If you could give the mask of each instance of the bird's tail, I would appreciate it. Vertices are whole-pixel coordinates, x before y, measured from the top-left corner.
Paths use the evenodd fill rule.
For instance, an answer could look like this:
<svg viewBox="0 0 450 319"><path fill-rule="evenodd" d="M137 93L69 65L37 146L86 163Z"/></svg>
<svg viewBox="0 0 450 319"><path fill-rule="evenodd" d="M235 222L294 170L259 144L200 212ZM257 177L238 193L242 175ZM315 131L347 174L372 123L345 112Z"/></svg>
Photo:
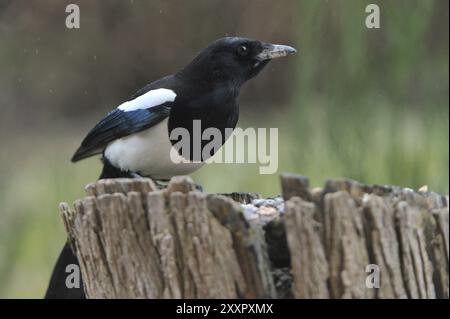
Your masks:
<svg viewBox="0 0 450 319"><path fill-rule="evenodd" d="M64 246L54 267L48 288L44 299L85 299L81 275L79 271L80 288L67 288L66 281L70 274L67 270L67 266L73 265L79 269L79 263L68 242L66 242L65 246ZM122 171L111 164L106 158L102 158L103 164L103 169L99 179L110 178L119 178L124 177L129 178L134 177L128 172ZM84 154L80 157L77 157L78 150L72 159L72 161L76 161L85 157L88 153L82 151L78 154Z"/></svg>
<svg viewBox="0 0 450 319"><path fill-rule="evenodd" d="M67 241L61 252L53 270L51 278L45 295L45 299L85 299L85 295L78 261ZM71 271L78 271L78 276L74 276L74 278L79 280L78 284L73 287L68 287L67 283L68 277L71 273ZM67 266L73 266L70 268Z"/></svg>

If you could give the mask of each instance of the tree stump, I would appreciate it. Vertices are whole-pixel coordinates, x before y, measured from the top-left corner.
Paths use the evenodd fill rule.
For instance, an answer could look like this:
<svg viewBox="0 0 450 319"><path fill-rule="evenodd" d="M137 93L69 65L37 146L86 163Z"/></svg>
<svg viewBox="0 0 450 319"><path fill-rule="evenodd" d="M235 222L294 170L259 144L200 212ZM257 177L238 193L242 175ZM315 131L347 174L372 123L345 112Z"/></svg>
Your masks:
<svg viewBox="0 0 450 319"><path fill-rule="evenodd" d="M86 187L87 197L76 201L73 208L64 203L59 206L71 245L79 260L86 295L90 298L449 298L449 221L448 196L390 186L369 186L347 179L328 181L323 189L309 189L308 179L300 175L286 174L281 176L282 196L264 199L255 194L238 193L226 194L209 194L198 191L189 177L173 177L166 189L158 189L151 179L121 179L101 180ZM378 285L370 285L370 279L379 276ZM367 269L376 269L373 274Z"/></svg>

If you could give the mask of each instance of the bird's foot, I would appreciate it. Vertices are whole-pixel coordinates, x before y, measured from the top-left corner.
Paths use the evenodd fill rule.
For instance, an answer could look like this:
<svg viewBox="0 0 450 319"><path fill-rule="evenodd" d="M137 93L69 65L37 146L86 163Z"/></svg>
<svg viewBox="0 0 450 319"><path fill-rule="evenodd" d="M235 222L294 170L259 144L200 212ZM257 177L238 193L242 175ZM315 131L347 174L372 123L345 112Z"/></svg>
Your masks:
<svg viewBox="0 0 450 319"><path fill-rule="evenodd" d="M158 188L158 189L162 189L167 188L168 184L169 184L169 180L154 180L155 183Z"/></svg>
<svg viewBox="0 0 450 319"><path fill-rule="evenodd" d="M168 184L169 184L170 180L154 180L154 182L158 188L159 189L163 189L167 188ZM194 184L196 190L200 192L203 192L203 188L202 186L198 184Z"/></svg>

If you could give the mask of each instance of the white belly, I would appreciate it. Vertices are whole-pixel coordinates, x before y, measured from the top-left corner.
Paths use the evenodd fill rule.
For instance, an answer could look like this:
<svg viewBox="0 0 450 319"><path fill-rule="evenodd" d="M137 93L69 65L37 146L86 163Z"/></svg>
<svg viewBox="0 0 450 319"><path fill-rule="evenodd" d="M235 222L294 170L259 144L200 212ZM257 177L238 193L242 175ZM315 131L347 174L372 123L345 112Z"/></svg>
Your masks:
<svg viewBox="0 0 450 319"><path fill-rule="evenodd" d="M189 174L201 167L205 163L194 163L192 162L184 163L180 161L173 161L170 155L172 147L168 135L167 118L165 120L150 128L135 134L115 140L108 145L105 150L105 156L114 166L126 171L134 172L157 179L170 179L172 176ZM172 150L172 154L177 153Z"/></svg>

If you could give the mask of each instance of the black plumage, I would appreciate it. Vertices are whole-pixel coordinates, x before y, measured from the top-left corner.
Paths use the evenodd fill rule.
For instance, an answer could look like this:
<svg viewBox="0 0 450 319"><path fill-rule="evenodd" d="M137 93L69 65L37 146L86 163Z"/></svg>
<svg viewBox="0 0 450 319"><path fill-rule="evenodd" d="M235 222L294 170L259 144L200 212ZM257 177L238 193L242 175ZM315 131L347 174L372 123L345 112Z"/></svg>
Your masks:
<svg viewBox="0 0 450 319"><path fill-rule="evenodd" d="M269 44L254 40L236 37L228 37L217 40L201 51L188 65L178 72L151 83L135 93L131 99L109 113L89 132L72 158L73 162L101 153L104 166L100 178L132 177L135 173L156 178L169 178L180 173L188 173L199 166L180 168L171 162L167 153L169 148L178 141L169 139L170 132L177 128L185 128L193 139L193 120L200 120L203 131L209 128L219 129L222 134L222 144L226 138L225 130L236 126L239 116L238 98L241 87L245 82L258 74L272 59L296 52L292 47ZM76 258L66 244L54 269L46 297L51 298L84 298L83 289L72 290L64 286L66 276L65 269L69 263L76 263ZM191 149L189 160L197 160ZM202 147L209 142L201 140Z"/></svg>
<svg viewBox="0 0 450 319"><path fill-rule="evenodd" d="M119 176L135 173L156 178L169 178L180 173L188 173L196 168L186 169L174 165L164 168L161 162L168 162L169 158L163 158L154 152L168 152L166 148L152 149L152 145L155 141L149 139L149 143L136 146L136 143L111 147L114 141L154 127L164 119L168 119L166 133L154 138L158 140L165 139L172 145L178 142L177 138L169 141L169 134L176 128L185 128L193 139L193 120L201 120L202 131L211 128L217 128L222 134L222 144L226 139L225 129L236 127L239 116L238 96L242 85L261 71L272 58L296 52L292 47L268 44L259 41L235 37L227 37L216 41L200 52L188 65L178 72L151 83L140 90L127 102L133 110L129 111L126 105L113 110L92 129L82 142L72 159L74 162L103 152L103 160L105 164L122 171L109 176L106 172L112 170L103 170L102 178ZM207 159L191 150L189 160L203 161ZM140 152L133 149L133 154L128 155L127 147L132 148L140 147ZM173 100L164 100L171 92L175 96ZM202 149L210 141L200 140ZM153 101L157 99L161 100L161 105ZM141 157L146 157L147 161L142 161ZM139 157L139 163L134 159ZM193 147L194 141L189 144ZM154 94L154 99L149 95Z"/></svg>

